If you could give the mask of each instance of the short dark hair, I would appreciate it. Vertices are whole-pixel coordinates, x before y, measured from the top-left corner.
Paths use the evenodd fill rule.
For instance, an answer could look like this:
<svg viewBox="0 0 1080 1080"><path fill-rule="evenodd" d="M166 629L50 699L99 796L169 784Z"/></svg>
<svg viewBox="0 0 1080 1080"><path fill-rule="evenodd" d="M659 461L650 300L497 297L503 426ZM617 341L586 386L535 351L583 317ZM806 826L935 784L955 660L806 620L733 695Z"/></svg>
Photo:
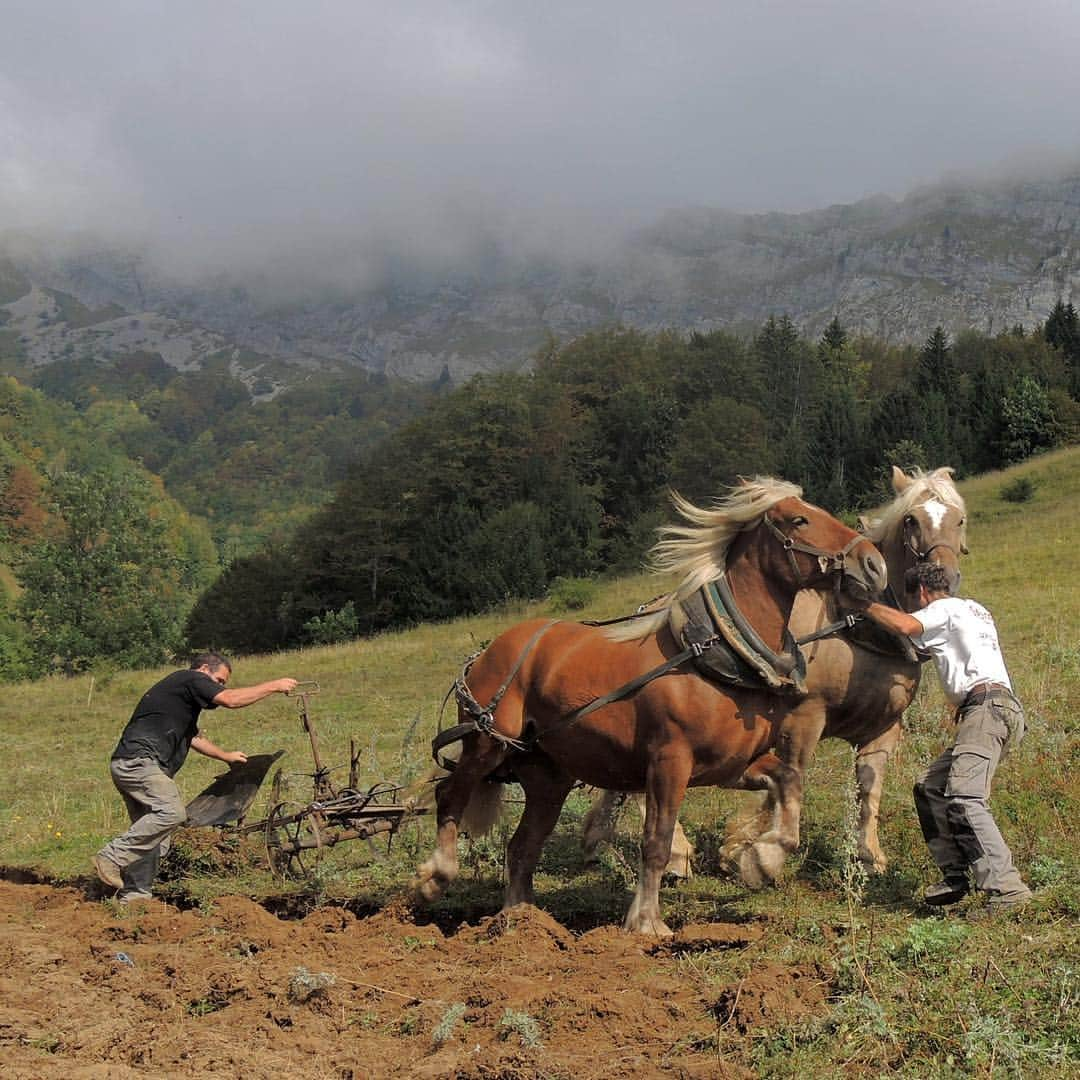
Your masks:
<svg viewBox="0 0 1080 1080"><path fill-rule="evenodd" d="M212 672L224 666L231 674L232 670L231 662L221 654L214 652L204 652L195 655L190 664L190 669L195 670L206 665Z"/></svg>
<svg viewBox="0 0 1080 1080"><path fill-rule="evenodd" d="M920 586L925 587L929 593L943 593L952 595L952 579L947 569L939 564L924 561L918 563L905 572L905 588L910 593L916 592Z"/></svg>

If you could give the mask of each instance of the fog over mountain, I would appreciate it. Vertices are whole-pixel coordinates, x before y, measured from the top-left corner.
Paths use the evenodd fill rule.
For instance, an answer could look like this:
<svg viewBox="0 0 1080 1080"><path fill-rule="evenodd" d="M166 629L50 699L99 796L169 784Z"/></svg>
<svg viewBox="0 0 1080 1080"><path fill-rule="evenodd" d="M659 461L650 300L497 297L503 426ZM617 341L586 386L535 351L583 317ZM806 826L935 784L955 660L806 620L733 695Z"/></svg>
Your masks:
<svg viewBox="0 0 1080 1080"><path fill-rule="evenodd" d="M109 0L91 6L58 0L42 5L4 3L0 63L0 227L85 233L149 252L173 276L198 277L222 270L301 290L313 281L363 288L405 262L439 269L484 258L494 237L502 253L592 255L600 238L688 205L741 211L804 211L884 193L899 196L952 170L993 168L1006 159L1080 150L1073 100L1080 8L1057 0L1034 0L1019 11L1005 0L914 1L902 7L841 0L807 6L794 0L709 4L601 0L585 5L406 0L399 4L243 0L225 5L198 0L180 6Z"/></svg>
<svg viewBox="0 0 1080 1080"><path fill-rule="evenodd" d="M354 3L271 0L164 5L112 0L89 6L58 0L47 5L4 4L0 54L0 249L27 283L70 293L91 309L75 328L47 294L1 296L32 363L98 346L107 352L156 342L178 364L217 346L239 344L289 361L351 363L413 376L518 363L549 331L564 337L601 322L704 328L750 322L783 309L811 329L834 312L893 338L920 334L927 320L957 324L1040 318L1048 296L1071 289L1069 186L1080 143L1072 101L1080 8L1054 0L1032 0L1023 11L1001 0L875 5L843 0L808 6L785 0L740 5L599 0L588 5L463 2ZM1039 225L1008 232L1017 250L989 240L999 213ZM127 325L104 328L108 303L122 307ZM962 207L944 191L984 191Z"/></svg>

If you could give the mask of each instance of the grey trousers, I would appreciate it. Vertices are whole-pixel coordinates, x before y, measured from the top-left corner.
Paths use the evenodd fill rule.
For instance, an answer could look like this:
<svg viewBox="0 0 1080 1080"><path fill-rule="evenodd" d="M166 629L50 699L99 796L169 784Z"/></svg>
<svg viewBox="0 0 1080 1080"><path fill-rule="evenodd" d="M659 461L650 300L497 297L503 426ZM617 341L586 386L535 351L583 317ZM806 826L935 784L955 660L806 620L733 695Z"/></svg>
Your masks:
<svg viewBox="0 0 1080 1080"><path fill-rule="evenodd" d="M1013 899L1031 894L1014 865L1010 851L995 822L988 803L992 779L1002 757L1021 740L1024 732L1024 715L1018 700L1002 692L960 711L954 744L933 761L914 787L915 802L922 830L932 857L946 879L967 879L969 869L976 889L995 897Z"/></svg>
<svg viewBox="0 0 1080 1080"><path fill-rule="evenodd" d="M168 853L171 846L171 834L187 820L185 803L176 784L152 758L117 759L110 762L110 771L114 784L123 797L131 822L130 829L101 848L101 853L121 869L124 886L117 898L123 901L149 897L161 858Z"/></svg>

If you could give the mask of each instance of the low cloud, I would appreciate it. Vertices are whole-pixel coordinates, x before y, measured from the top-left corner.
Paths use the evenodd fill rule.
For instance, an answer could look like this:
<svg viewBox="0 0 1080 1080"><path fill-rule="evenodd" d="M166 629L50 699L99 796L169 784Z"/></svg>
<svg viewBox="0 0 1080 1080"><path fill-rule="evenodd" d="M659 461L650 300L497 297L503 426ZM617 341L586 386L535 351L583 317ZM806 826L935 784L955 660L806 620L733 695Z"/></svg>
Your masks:
<svg viewBox="0 0 1080 1080"><path fill-rule="evenodd" d="M1067 137L1080 10L1049 0L1033 0L1020 22L1014 5L997 0L946 5L917 0L901 8L844 0L809 7L787 0L748 5L654 4L631 0L577 6L425 2L388 5L274 1L164 5L118 0L89 5L57 1L7 11L0 51L0 230L42 231L138 248L172 274L195 277L217 271L302 287L363 287L400 268L510 265L522 257L589 258L630 227L687 204L744 210L803 210L883 192L896 195L946 174L983 175L999 162L1030 169Z"/></svg>

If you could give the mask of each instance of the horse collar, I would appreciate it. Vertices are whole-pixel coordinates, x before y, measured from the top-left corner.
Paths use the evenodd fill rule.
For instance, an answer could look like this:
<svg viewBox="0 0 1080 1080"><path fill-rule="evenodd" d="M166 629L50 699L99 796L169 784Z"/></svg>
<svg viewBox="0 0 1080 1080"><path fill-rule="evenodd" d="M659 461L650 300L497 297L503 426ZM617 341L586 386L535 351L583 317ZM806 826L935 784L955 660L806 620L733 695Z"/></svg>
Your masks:
<svg viewBox="0 0 1080 1080"><path fill-rule="evenodd" d="M749 663L767 685L772 687L791 686L803 693L802 678L805 672L805 659L798 644L785 627L784 634L784 652L778 653L763 640L741 611L732 592L726 573L722 574L702 589L707 606L721 636L740 658Z"/></svg>

